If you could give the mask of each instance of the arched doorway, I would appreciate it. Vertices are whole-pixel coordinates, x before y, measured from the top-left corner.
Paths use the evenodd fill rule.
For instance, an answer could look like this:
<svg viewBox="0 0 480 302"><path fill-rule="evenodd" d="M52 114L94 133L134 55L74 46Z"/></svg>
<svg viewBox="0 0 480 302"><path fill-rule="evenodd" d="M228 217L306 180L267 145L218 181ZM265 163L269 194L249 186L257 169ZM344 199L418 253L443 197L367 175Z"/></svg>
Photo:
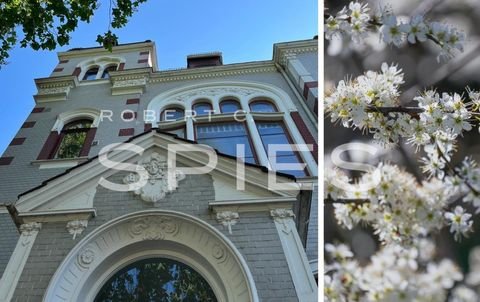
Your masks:
<svg viewBox="0 0 480 302"><path fill-rule="evenodd" d="M186 266L208 284L216 300L220 302L227 301L258 301L254 281L245 261L233 244L222 234L204 221L189 215L172 211L149 210L133 213L117 218L97 228L80 241L67 256L58 269L51 280L43 300L48 302L63 301L77 302L94 301L102 291L104 286L121 273L122 269L135 267L139 263L147 263L153 259L161 259Z"/></svg>

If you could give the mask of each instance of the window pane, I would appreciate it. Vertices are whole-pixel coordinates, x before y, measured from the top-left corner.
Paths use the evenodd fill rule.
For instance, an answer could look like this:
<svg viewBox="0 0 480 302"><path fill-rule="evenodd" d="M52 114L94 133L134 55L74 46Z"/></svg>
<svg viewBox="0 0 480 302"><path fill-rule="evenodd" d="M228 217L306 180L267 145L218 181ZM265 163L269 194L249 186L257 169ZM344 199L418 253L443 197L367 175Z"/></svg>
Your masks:
<svg viewBox="0 0 480 302"><path fill-rule="evenodd" d="M198 103L193 106L193 110L194 110L197 116L202 115L208 115L212 109L211 105L208 103Z"/></svg>
<svg viewBox="0 0 480 302"><path fill-rule="evenodd" d="M245 149L244 154L245 154L244 161L251 163L255 163L254 156L245 125L241 123L223 123L219 124L196 125L197 142L199 143L208 145L222 153L233 156L237 156L236 149L238 144L243 145Z"/></svg>
<svg viewBox="0 0 480 302"><path fill-rule="evenodd" d="M162 131L177 135L178 137L182 138L186 138L185 132L185 128L177 128L179 129L174 129L170 130L168 129L162 130Z"/></svg>
<svg viewBox="0 0 480 302"><path fill-rule="evenodd" d="M110 66L104 69L102 76L102 78L106 79L110 77L109 72L111 71L115 71L117 70L117 66L115 64L114 66Z"/></svg>
<svg viewBox="0 0 480 302"><path fill-rule="evenodd" d="M86 135L86 131L82 131L78 132L69 132L63 134L63 138L58 149L57 153L56 158L74 158L79 157L85 141Z"/></svg>
<svg viewBox="0 0 480 302"><path fill-rule="evenodd" d="M217 300L212 289L206 280L197 272L187 265L174 260L162 258L148 259L134 262L118 272L106 282L93 301L98 302L137 301L174 301L205 302L215 302Z"/></svg>
<svg viewBox="0 0 480 302"><path fill-rule="evenodd" d="M92 68L88 70L85 74L83 78L83 80L92 80L96 79L96 77L98 72L98 68Z"/></svg>
<svg viewBox="0 0 480 302"><path fill-rule="evenodd" d="M184 117L184 110L180 108L169 108L165 110L164 110L162 114L162 120L165 121L173 121L181 119L185 118Z"/></svg>
<svg viewBox="0 0 480 302"><path fill-rule="evenodd" d="M262 140L263 144L268 156L268 151L270 146L277 144L290 144L287 134L281 123L265 123L257 122L257 127ZM297 155L290 146L287 151L277 151L275 159L276 163L302 163ZM273 161L270 157L270 161L272 162L272 168L277 171L293 175L297 177L301 177L306 176L304 169L292 170L284 170L278 169L273 165Z"/></svg>
<svg viewBox="0 0 480 302"><path fill-rule="evenodd" d="M221 112L224 113L233 113L239 110L241 110L241 108L240 104L236 101L232 100L227 100L229 101L222 101L220 105L221 107Z"/></svg>
<svg viewBox="0 0 480 302"><path fill-rule="evenodd" d="M276 108L275 107L272 103L264 101L255 101L251 103L250 104L250 108L252 112L277 112Z"/></svg>

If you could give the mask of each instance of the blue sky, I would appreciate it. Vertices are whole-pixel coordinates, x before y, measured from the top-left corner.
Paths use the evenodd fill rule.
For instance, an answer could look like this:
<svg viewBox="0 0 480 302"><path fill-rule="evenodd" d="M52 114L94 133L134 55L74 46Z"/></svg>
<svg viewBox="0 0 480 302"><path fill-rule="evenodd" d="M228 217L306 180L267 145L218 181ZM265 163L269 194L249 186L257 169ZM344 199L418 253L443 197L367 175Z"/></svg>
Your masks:
<svg viewBox="0 0 480 302"><path fill-rule="evenodd" d="M247 0L237 1L205 0L201 1L187 0L164 1L160 0L150 0L140 6L138 11L124 28L114 31L119 37L119 43L125 43L149 40L155 41L160 69L186 67L186 56L190 54L214 51L222 51L224 64L271 59L273 43L312 38L317 32L317 0L290 1L286 0ZM48 77L58 62L55 52L77 47L85 47L98 46L95 36L108 30L108 1L101 0L101 6L89 24L83 22L72 35L70 45L51 51L34 51L27 48L17 48L10 52L9 64L0 69L0 85L2 92L0 103L2 117L0 121L0 155L4 151L35 105L33 96L36 92L34 78Z"/></svg>

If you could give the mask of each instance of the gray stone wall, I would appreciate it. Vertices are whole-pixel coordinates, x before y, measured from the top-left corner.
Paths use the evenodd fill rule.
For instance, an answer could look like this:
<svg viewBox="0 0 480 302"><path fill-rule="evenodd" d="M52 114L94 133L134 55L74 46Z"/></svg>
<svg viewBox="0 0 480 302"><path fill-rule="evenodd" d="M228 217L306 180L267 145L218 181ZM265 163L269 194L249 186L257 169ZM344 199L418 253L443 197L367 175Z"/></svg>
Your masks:
<svg viewBox="0 0 480 302"><path fill-rule="evenodd" d="M7 265L9 260L12 253L15 248L19 235L15 225L8 213L0 213L0 279ZM0 206L0 211L4 209Z"/></svg>
<svg viewBox="0 0 480 302"><path fill-rule="evenodd" d="M79 86L71 90L68 101L43 103L36 106L48 108L43 112L30 114L26 121L36 121L34 128L21 128L15 137L25 137L26 141L22 145L14 146L9 146L3 155L5 157L15 157L10 165L0 166L0 204L14 202L19 194L41 184L45 180L63 172L66 169L39 169L37 165L32 165L32 161L36 160L59 114L81 108L107 109L113 111L113 122L106 120L99 125L94 139L99 144L91 147L89 157L96 156L101 149L108 144L126 141L131 136L119 136L119 129L134 128L134 136L144 132L144 123L142 117L143 110L147 109L148 103L157 95L168 90L201 82L202 81L175 81L148 85L146 91L143 95L133 95L111 96L111 83ZM303 108L281 74L276 72L268 72L218 78L214 78L208 81L233 81L237 80L271 84L285 91L297 106L301 115L305 116ZM126 109L130 109L138 113L138 120L130 122L124 122L121 118L121 112ZM306 118L304 120L313 136L317 137L317 127ZM126 105L126 100L131 98L140 98L140 104L134 104Z"/></svg>
<svg viewBox="0 0 480 302"><path fill-rule="evenodd" d="M208 208L208 202L214 199L214 192L212 178L208 175L187 176L185 180L181 181L178 189L154 205L144 202L130 193L118 192L112 192L102 187L98 188L94 201L94 205L97 210L97 217L90 220L86 230L75 241L65 228L66 223L44 223L33 247L15 292L13 301L41 301L44 293L53 274L70 250L86 235L99 226L115 218L125 214L155 207L160 209L177 211L193 215L209 223L218 229L233 242L245 259L253 275L259 296L262 301L298 301L275 225L268 212L241 213L239 223L233 226L233 234L229 234L213 217ZM123 174L119 173L109 178L113 182L121 182Z"/></svg>

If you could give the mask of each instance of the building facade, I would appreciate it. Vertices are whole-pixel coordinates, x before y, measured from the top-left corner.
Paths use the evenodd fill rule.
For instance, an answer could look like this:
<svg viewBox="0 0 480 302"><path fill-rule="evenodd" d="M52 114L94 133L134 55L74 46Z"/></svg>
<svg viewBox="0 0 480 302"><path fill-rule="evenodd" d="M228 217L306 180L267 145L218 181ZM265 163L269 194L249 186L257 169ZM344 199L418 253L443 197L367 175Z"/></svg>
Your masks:
<svg viewBox="0 0 480 302"><path fill-rule="evenodd" d="M110 52L98 47L74 49L58 54L59 63L48 77L35 80L38 91L34 97L37 104L0 159L0 301L317 301L317 243L317 41L317 39L274 44L272 60L223 65L221 52L187 56L187 68L175 70L158 70L155 43L150 41L119 45Z"/></svg>

